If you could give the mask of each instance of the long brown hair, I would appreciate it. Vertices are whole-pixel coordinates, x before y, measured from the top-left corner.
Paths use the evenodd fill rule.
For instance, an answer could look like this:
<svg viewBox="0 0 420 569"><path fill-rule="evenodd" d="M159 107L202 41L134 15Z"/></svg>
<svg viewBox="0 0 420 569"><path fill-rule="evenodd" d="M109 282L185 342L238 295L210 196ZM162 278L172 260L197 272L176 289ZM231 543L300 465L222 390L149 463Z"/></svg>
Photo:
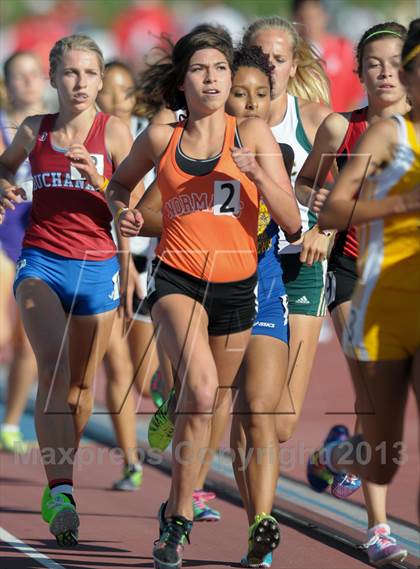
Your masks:
<svg viewBox="0 0 420 569"><path fill-rule="evenodd" d="M298 33L294 25L287 20L277 16L272 16L258 19L249 26L244 35L243 41L244 45L252 45L254 36L259 32L263 30L281 30L287 32L291 40L293 53L293 58L296 63L297 68L295 76L289 78L287 90L291 95L314 102L330 105L330 85L321 60L314 50Z"/></svg>
<svg viewBox="0 0 420 569"><path fill-rule="evenodd" d="M224 27L204 24L195 27L192 31L180 38L173 48L169 58L169 53L163 55L162 60L150 66L143 76L145 83L143 90L150 87L149 100L162 101L173 111L186 108L186 102L184 94L178 87L183 83L188 67L190 59L196 51L204 49L215 49L224 54L230 67L232 67L233 59L233 48L231 36Z"/></svg>

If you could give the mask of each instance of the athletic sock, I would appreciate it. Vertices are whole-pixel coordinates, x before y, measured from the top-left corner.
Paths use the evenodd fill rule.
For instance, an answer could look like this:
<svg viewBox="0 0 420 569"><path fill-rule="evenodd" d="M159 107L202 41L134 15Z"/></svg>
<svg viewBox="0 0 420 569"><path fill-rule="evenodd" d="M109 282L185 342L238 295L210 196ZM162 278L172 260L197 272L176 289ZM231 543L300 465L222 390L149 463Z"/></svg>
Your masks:
<svg viewBox="0 0 420 569"><path fill-rule="evenodd" d="M19 432L20 430L18 425L3 423L0 428L1 431L4 432Z"/></svg>
<svg viewBox="0 0 420 569"><path fill-rule="evenodd" d="M138 472L142 471L142 467L141 463L128 463L126 466L127 470L129 470L129 472Z"/></svg>
<svg viewBox="0 0 420 569"><path fill-rule="evenodd" d="M367 534L369 540L373 538L377 533L380 533L384 535L390 535L391 531L390 527L387 523L383 522L376 525L368 529Z"/></svg>
<svg viewBox="0 0 420 569"><path fill-rule="evenodd" d="M54 480L49 483L49 487L51 491L51 496L55 496L59 494L63 494L68 497L71 503L76 506L73 496L73 481L70 479L62 479L60 480Z"/></svg>

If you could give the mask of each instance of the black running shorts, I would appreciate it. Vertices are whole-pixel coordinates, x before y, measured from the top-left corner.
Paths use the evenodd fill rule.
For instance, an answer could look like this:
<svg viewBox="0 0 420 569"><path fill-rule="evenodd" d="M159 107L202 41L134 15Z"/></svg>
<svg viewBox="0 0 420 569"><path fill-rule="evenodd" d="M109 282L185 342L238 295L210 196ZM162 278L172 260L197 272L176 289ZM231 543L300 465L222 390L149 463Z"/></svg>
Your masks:
<svg viewBox="0 0 420 569"><path fill-rule="evenodd" d="M154 259L148 281L148 294L147 298L150 310L159 299L170 294L181 294L189 297L202 304L206 311L209 319L208 330L209 335L226 335L246 330L252 327L256 313L256 296L257 274L240 281L221 283L208 282L197 278L170 266L159 259Z"/></svg>
<svg viewBox="0 0 420 569"><path fill-rule="evenodd" d="M357 281L357 261L349 256L341 254L331 256L328 263L325 292L327 301L328 309L330 313L338 306L343 303L351 300Z"/></svg>

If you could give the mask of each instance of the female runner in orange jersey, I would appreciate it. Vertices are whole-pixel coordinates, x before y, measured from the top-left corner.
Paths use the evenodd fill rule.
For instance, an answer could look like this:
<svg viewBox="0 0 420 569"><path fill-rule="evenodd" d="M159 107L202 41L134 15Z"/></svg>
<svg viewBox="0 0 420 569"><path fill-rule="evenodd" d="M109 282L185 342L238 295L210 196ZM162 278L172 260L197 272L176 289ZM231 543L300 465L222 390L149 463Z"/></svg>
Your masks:
<svg viewBox="0 0 420 569"><path fill-rule="evenodd" d="M109 188L109 203L121 230L127 236L137 234L141 224L141 214L136 210L128 209L130 192L151 167L156 166L158 184L162 193L163 213L163 230L154 270L150 278L148 299L158 338L169 356L182 387L178 403L173 448L173 465L170 498L160 509L160 538L155 543L153 554L156 568L181 567L183 547L189 536L192 524L192 495L200 466L200 456L208 445L212 412L217 404L217 388L231 388L249 339L255 313L255 294L257 259L256 243L259 193L278 223L292 236L300 234L300 221L297 207L279 149L266 123L256 118L237 120L225 114L224 107L230 91L233 50L230 35L222 29L204 25L196 28L178 41L174 49L171 64L162 65L161 88L165 102L174 110L187 106L189 119L176 125L152 125L136 140L128 157L114 175ZM234 140L239 137L244 147L238 149Z"/></svg>

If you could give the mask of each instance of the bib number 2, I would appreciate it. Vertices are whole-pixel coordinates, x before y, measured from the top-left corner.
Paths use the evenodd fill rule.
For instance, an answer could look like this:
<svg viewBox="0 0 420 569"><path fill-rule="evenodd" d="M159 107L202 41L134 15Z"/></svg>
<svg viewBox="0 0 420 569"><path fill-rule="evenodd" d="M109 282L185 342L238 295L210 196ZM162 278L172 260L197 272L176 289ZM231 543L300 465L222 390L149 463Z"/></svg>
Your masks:
<svg viewBox="0 0 420 569"><path fill-rule="evenodd" d="M232 215L237 216L240 212L240 181L236 180L231 180L227 181L214 181L214 202L213 211L215 215Z"/></svg>

